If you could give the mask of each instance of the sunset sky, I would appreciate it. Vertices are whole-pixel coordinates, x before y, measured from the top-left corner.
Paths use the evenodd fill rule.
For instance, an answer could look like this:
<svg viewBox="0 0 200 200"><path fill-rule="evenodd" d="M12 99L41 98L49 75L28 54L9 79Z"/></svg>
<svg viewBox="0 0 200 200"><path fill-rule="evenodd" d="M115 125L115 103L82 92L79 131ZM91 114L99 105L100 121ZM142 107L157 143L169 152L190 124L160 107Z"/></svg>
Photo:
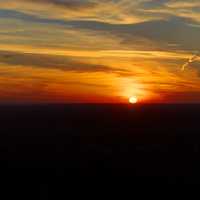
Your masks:
<svg viewBox="0 0 200 200"><path fill-rule="evenodd" d="M198 57L182 71L181 68L189 59L200 51L200 0L195 0L0 0L0 102L5 103L111 103L126 103L131 96L136 96L141 103L200 103L200 58Z"/></svg>

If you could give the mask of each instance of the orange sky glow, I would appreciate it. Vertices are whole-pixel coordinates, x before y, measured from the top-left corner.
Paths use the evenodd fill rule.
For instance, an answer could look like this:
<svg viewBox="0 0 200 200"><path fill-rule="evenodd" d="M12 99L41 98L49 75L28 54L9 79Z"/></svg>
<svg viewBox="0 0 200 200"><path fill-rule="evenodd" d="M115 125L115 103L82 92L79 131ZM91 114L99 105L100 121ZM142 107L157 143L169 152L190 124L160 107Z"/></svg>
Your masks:
<svg viewBox="0 0 200 200"><path fill-rule="evenodd" d="M95 0L39 0L35 1L27 0L1 0L0 6L0 103L103 103L128 103L130 97L137 97L139 103L200 103L200 60L199 56L200 46L200 15L196 7L200 8L199 0L183 1L168 0L164 1L140 0L120 0L116 1L112 0L105 1ZM182 65L186 66L185 71L181 70ZM195 58L190 62L191 57Z"/></svg>

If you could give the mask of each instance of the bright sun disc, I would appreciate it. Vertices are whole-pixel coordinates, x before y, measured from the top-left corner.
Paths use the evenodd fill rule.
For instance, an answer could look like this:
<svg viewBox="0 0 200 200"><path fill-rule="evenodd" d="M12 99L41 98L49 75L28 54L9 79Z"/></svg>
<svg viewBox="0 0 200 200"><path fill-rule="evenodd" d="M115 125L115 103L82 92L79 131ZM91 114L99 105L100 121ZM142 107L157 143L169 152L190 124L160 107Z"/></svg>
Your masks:
<svg viewBox="0 0 200 200"><path fill-rule="evenodd" d="M134 104L138 102L136 101L138 101L136 97L130 97L129 99L129 103Z"/></svg>

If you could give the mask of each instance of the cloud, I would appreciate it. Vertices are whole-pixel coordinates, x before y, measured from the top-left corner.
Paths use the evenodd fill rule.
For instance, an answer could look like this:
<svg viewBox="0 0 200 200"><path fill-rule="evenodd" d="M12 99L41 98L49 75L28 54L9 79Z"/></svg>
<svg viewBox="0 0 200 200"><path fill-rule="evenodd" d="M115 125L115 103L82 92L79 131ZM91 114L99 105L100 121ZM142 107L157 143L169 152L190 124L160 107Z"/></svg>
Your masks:
<svg viewBox="0 0 200 200"><path fill-rule="evenodd" d="M184 71L187 66L188 66L195 61L200 57L200 53L199 52L197 53L190 58L189 59L182 67L181 70Z"/></svg>
<svg viewBox="0 0 200 200"><path fill-rule="evenodd" d="M122 44L125 43L130 45L134 44L134 40L145 39L155 43L159 46L164 49L170 49L170 46L173 50L175 48L185 50L199 50L199 46L200 40L199 36L200 34L200 27L196 26L192 26L188 23L192 23L191 21L184 18L177 17L173 17L167 20L158 20L140 23L134 24L111 24L98 22L84 21L85 22L77 21L69 22L68 24L73 27L76 28L103 32L112 34L122 39ZM171 47L170 44L175 44Z"/></svg>
<svg viewBox="0 0 200 200"><path fill-rule="evenodd" d="M12 52L0 51L0 63L3 63L9 65L17 66L34 67L49 69L58 69L64 71L69 71L81 73L92 73L96 72L109 73L123 74L128 73L128 71L124 69L116 68L112 68L104 65L98 64L100 65L96 64L89 63L75 59L65 56L41 55L43 54L20 53L14 52Z"/></svg>
<svg viewBox="0 0 200 200"><path fill-rule="evenodd" d="M22 0L25 2L38 3L47 4L51 4L57 6L63 7L67 9L78 10L94 8L94 7L98 4L93 1L85 0L72 0L74 1L70 0Z"/></svg>
<svg viewBox="0 0 200 200"><path fill-rule="evenodd" d="M44 18L54 19L75 20L92 20L111 23L117 24L118 23L133 23L150 20L156 18L152 15L146 14L140 11L138 7L140 0L136 1L124 0L117 1L109 0L100 0L102 1L96 0L91 1L83 0L35 0L37 1L29 0L8 0L6 1L0 2L0 6L2 9L13 10L32 15L37 16ZM54 13L54 15L51 14Z"/></svg>
<svg viewBox="0 0 200 200"><path fill-rule="evenodd" d="M199 23L200 21L199 15L200 4L198 0L185 0L181 1L173 0L134 0L136 1L128 0L64 0L6 0L0 1L0 5L1 9L13 10L25 13L30 14L44 18L54 19L75 20L92 20L102 22L112 23L117 24L127 24L136 23L154 20L160 20L167 19L173 16L181 17L185 17L189 19L192 19Z"/></svg>
<svg viewBox="0 0 200 200"><path fill-rule="evenodd" d="M0 17L3 19L10 19L22 21L26 24L23 34L26 33L27 24L32 23L34 27L35 24L49 26L50 31L44 36L42 31L43 27L35 29L31 30L33 32L36 30L42 34L29 37L27 35L21 43L28 40L36 44L40 37L43 39L39 41L48 47L54 40L52 34L52 38L49 38L54 28L55 34L62 29L63 33L57 37L58 42L51 45L59 45L70 44L69 38L72 40L76 36L80 37L87 32L84 43L79 42L81 47L83 45L88 47L88 49L95 47L101 49L109 42L102 43L102 35L111 40L115 39L109 47L110 51L112 47L116 49L132 49L130 48L141 50L145 49L150 50L175 50L194 51L199 50L198 42L199 44L200 26L194 18L189 16L198 15L197 7L188 7L188 3L185 1L182 3L187 5L187 8L188 16L181 12L175 12L173 6L175 7L178 1L166 0L155 1L149 0L138 0L133 2L128 0L112 1L78 1L44 0L38 0L34 1L28 0L16 0L12 1L3 1L2 6L3 6L8 9L0 10ZM71 36L65 37L66 32L73 31L77 33ZM61 14L60 9L69 14L67 17L57 15ZM89 11L77 11L77 9L81 9L88 6ZM97 45L90 45L91 41L99 42ZM195 5L199 2L195 1L195 3L190 2L190 6ZM72 47L76 41L79 41L79 38L73 40ZM66 9L74 10L73 13L70 12L66 12ZM44 44L46 36L50 39ZM55 15L50 14L51 8ZM139 17L138 20L129 20L135 18ZM89 6L92 2L95 6ZM42 13L47 13L40 15L40 14L40 8ZM92 37L96 34L96 38ZM47 4L47 7L42 4ZM48 5L51 7L47 9ZM27 2L24 4L21 2ZM67 7L63 9L63 6ZM112 13L110 11L112 7Z"/></svg>
<svg viewBox="0 0 200 200"><path fill-rule="evenodd" d="M150 1L143 1L140 3L140 7L143 9L148 10L156 9L165 8L166 4L171 0L156 0L158 1L152 0L148 0Z"/></svg>
<svg viewBox="0 0 200 200"><path fill-rule="evenodd" d="M28 43L29 45L48 46L64 48L81 48L84 46L85 49L111 50L115 49L120 50L126 49L143 50L153 50L172 51L176 50L193 51L199 50L199 44L200 26L190 19L179 17L174 17L164 20L155 20L133 24L112 24L104 22L85 20L75 20L69 21L54 19L46 19L14 11L5 11L0 10L0 16L3 21L0 21L0 26L5 26L4 30L13 27L13 34L11 30L0 38L1 43L7 42L8 43L12 41L13 44L17 42L21 44ZM12 38L8 36L12 33ZM11 17L12 21L8 21ZM24 23L20 23L21 20ZM40 25L44 24L44 26Z"/></svg>
<svg viewBox="0 0 200 200"><path fill-rule="evenodd" d="M1 6L4 8L9 8L19 9L21 5L22 10L24 10L24 11L29 8L31 10L31 6L36 6L32 8L32 10L41 6L42 8L41 10L45 9L44 8L44 6L50 7L54 7L54 8L58 7L61 9L63 9L75 11L82 11L94 8L98 5L98 3L94 1L86 0L8 0L4 1L1 1Z"/></svg>
<svg viewBox="0 0 200 200"><path fill-rule="evenodd" d="M143 10L150 15L150 14L160 16L160 17L164 17L166 19L173 16L180 17L184 17L188 19L191 19L197 23L200 23L200 16L199 12L200 8L200 4L199 0L160 0L156 1L151 0L143 2L140 5Z"/></svg>

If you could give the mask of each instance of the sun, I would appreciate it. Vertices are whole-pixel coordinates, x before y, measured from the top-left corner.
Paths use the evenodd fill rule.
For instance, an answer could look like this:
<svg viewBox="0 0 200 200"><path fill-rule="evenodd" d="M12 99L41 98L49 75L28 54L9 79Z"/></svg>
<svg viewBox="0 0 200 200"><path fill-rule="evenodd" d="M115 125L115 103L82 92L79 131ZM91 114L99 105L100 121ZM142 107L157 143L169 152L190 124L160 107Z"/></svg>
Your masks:
<svg viewBox="0 0 200 200"><path fill-rule="evenodd" d="M137 97L132 96L132 97L129 98L129 103L132 104L136 104L138 101Z"/></svg>

